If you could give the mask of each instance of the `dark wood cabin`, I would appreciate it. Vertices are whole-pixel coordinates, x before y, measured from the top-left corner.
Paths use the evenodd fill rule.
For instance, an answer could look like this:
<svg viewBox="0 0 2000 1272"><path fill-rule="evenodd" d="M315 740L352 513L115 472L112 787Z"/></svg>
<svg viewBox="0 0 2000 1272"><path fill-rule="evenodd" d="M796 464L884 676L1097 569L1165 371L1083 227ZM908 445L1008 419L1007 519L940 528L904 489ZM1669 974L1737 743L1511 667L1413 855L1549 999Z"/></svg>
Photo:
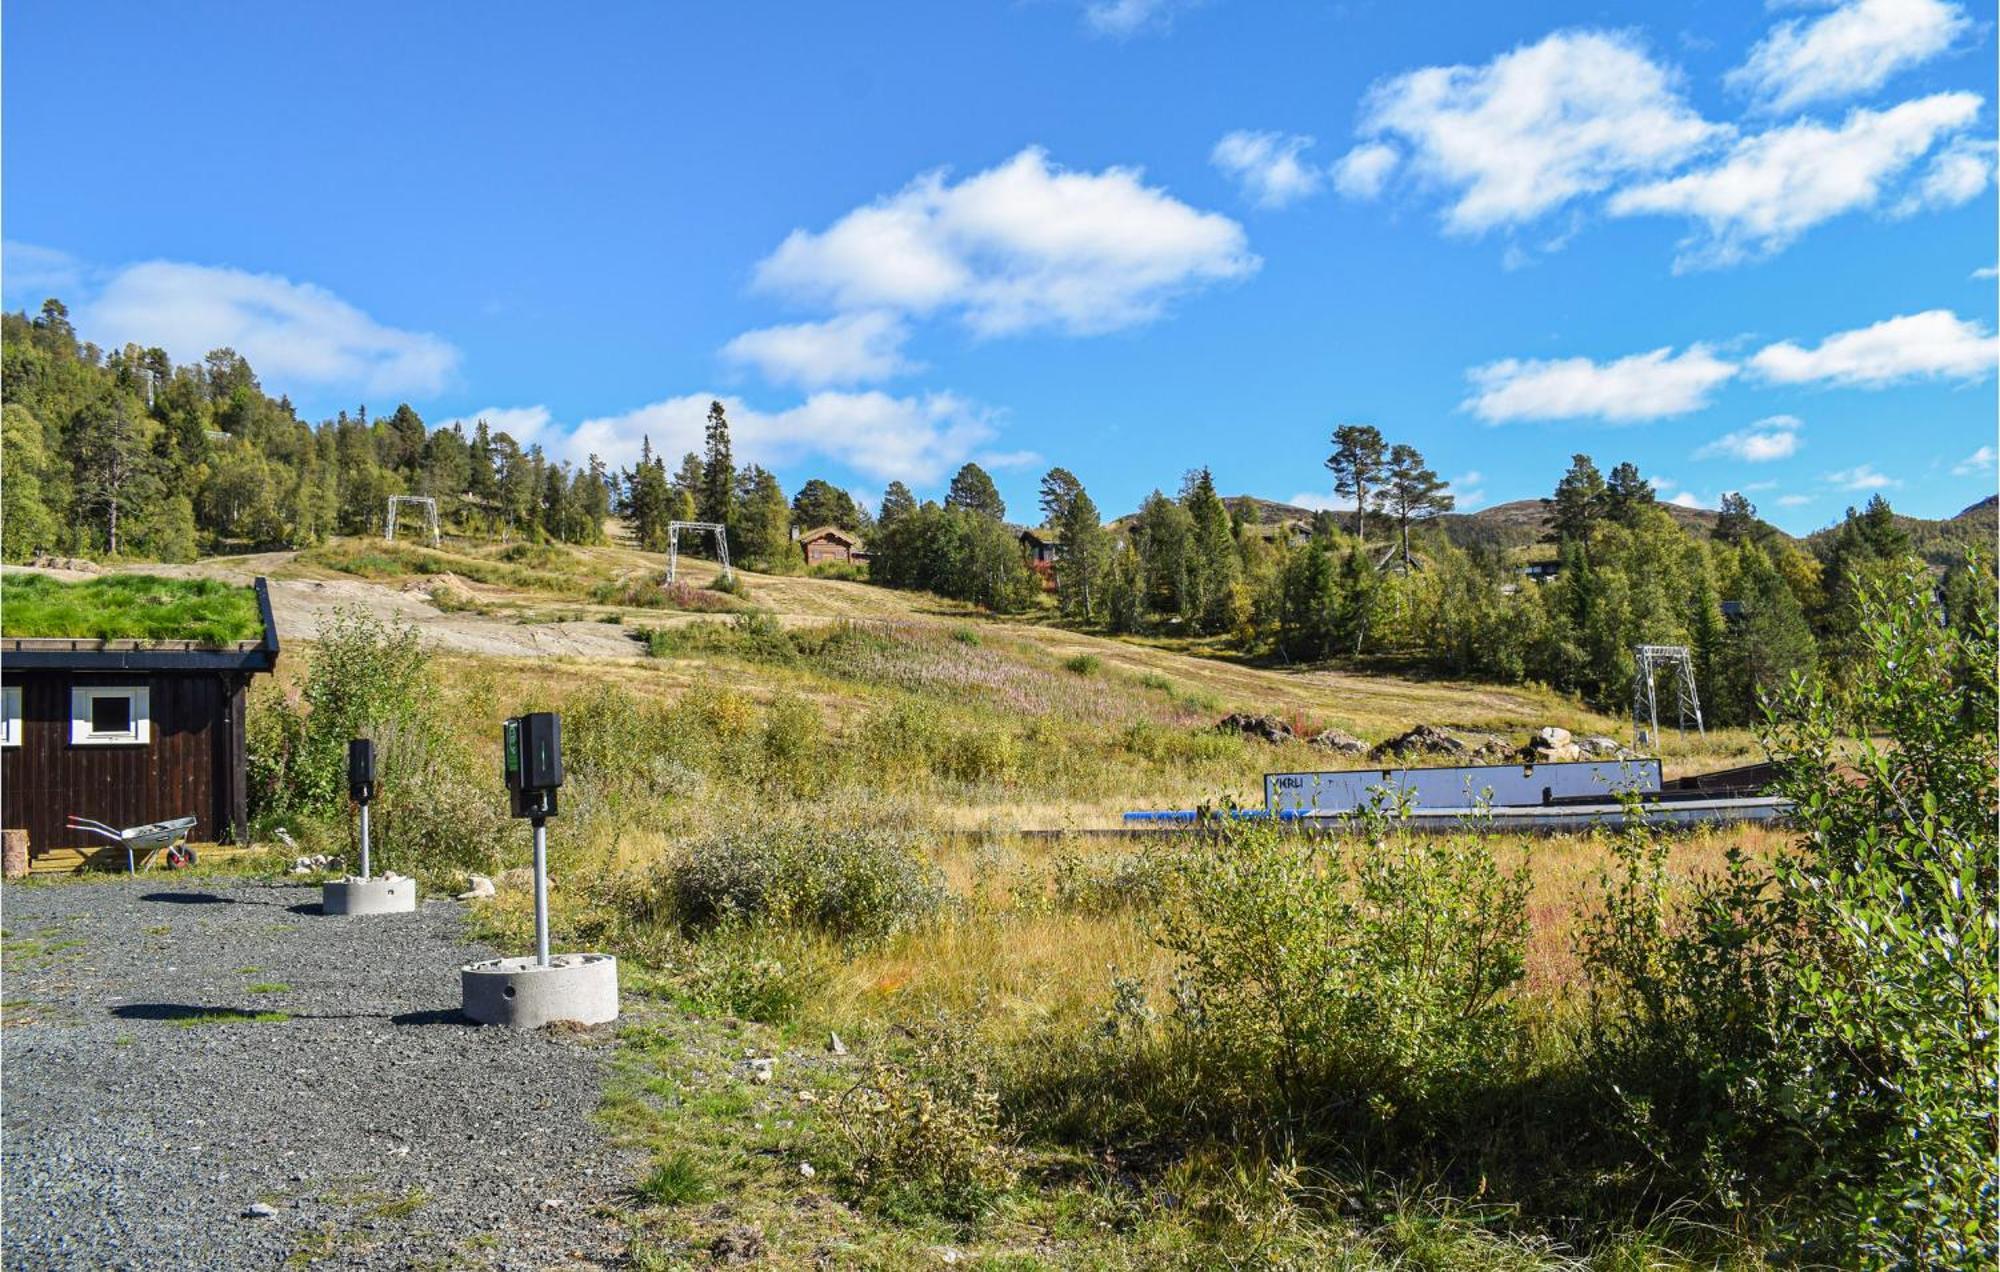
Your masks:
<svg viewBox="0 0 2000 1272"><path fill-rule="evenodd" d="M799 534L798 543L807 566L830 562L851 563L868 559L862 540L849 532L833 526L822 526Z"/></svg>
<svg viewBox="0 0 2000 1272"><path fill-rule="evenodd" d="M102 849L105 841L64 827L72 813L124 828L192 815L198 821L189 838L196 842L246 842L247 836L246 690L253 675L274 669L280 648L264 580L254 582L263 638L219 647L192 642L0 637L0 697L4 697L4 727L0 727L0 828L28 830L31 857L57 848Z"/></svg>
<svg viewBox="0 0 2000 1272"><path fill-rule="evenodd" d="M1062 550L1061 533L1050 527L1024 529L1018 536L1028 563L1040 579L1045 590L1055 590L1054 566Z"/></svg>

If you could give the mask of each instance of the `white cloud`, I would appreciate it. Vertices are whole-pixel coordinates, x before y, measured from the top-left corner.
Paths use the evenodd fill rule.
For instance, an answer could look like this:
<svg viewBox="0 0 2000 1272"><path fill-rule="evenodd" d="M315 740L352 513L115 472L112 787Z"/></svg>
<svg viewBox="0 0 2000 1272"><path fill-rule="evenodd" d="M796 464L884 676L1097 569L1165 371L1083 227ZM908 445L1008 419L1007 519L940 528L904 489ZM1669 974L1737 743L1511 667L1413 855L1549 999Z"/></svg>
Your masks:
<svg viewBox="0 0 2000 1272"><path fill-rule="evenodd" d="M841 315L825 321L776 326L745 332L726 344L721 352L727 360L756 367L767 380L813 388L885 379L915 369L901 354L909 334L907 324L898 315L884 311L864 311Z"/></svg>
<svg viewBox="0 0 2000 1272"><path fill-rule="evenodd" d="M1881 87L1895 74L1944 52L1972 24L1960 6L1940 0L1847 0L1831 11L1810 21L1794 18L1781 23L1753 48L1745 64L1726 75L1727 83L1751 94L1762 108L1786 113L1806 105L1865 94Z"/></svg>
<svg viewBox="0 0 2000 1272"><path fill-rule="evenodd" d="M1996 459L1995 447L1988 445L1983 445L1954 466L1951 471L1956 476L1970 476L1994 470Z"/></svg>
<svg viewBox="0 0 2000 1272"><path fill-rule="evenodd" d="M1483 488L1484 474L1477 470L1470 470L1462 475L1448 479L1447 485L1455 501L1455 511L1469 512L1486 503L1486 493Z"/></svg>
<svg viewBox="0 0 2000 1272"><path fill-rule="evenodd" d="M1863 464L1856 467L1827 474L1826 480L1842 490L1851 491L1876 490L1902 485L1900 481L1877 472L1871 465Z"/></svg>
<svg viewBox="0 0 2000 1272"><path fill-rule="evenodd" d="M1618 190L1607 203L1612 215L1686 215L1704 227L1683 243L1676 269L1724 265L1780 250L1817 224L1844 213L1876 206L1887 188L1940 140L1972 124L1983 100L1970 92L1949 92L1908 101L1884 111L1855 109L1838 128L1805 119L1742 139L1715 166Z"/></svg>
<svg viewBox="0 0 2000 1272"><path fill-rule="evenodd" d="M672 464L677 455L701 448L709 402L722 400L729 416L733 451L738 460L777 468L813 455L838 462L868 477L922 485L936 483L969 458L997 466L1034 462L1025 452L991 455L981 448L996 435L991 412L948 392L898 398L878 391L855 393L830 391L813 394L796 406L774 412L757 410L737 398L698 393L666 399L621 414L585 420L569 433L562 448L566 457L579 461L593 452L616 466L628 466L638 457L643 437Z"/></svg>
<svg viewBox="0 0 2000 1272"><path fill-rule="evenodd" d="M794 230L757 268L756 283L762 289L850 310L878 308L920 314L951 310L979 334L996 335L1046 326L1074 333L1097 333L1141 323L1157 316L1171 296L1212 283L1244 277L1259 268L1239 223L1219 214L1200 211L1143 182L1138 169L1113 167L1098 173L1068 171L1051 164L1044 150L1030 147L1002 164L952 184L943 170L926 173L893 195L849 212L823 231Z"/></svg>
<svg viewBox="0 0 2000 1272"><path fill-rule="evenodd" d="M1334 166L1333 177L1336 188L1343 195L1352 199L1367 200L1378 197L1400 160L1400 152L1392 146L1377 142L1367 142L1353 147Z"/></svg>
<svg viewBox="0 0 2000 1272"><path fill-rule="evenodd" d="M39 309L41 302L52 297L74 303L85 284L88 271L83 262L63 250L8 239L0 247L0 281L4 281L5 294L31 311Z"/></svg>
<svg viewBox="0 0 2000 1272"><path fill-rule="evenodd" d="M1892 216L1905 217L1927 210L1941 210L1962 205L1981 195L1994 182L1995 148L1994 141L1961 136L1940 150L1914 185L1891 209Z"/></svg>
<svg viewBox="0 0 2000 1272"><path fill-rule="evenodd" d="M1793 493L1779 496L1776 502L1780 507L1792 508L1804 506L1814 501L1814 497L1810 495Z"/></svg>
<svg viewBox="0 0 2000 1272"><path fill-rule="evenodd" d="M1315 142L1311 136L1240 130L1224 135L1211 152L1211 164L1237 182L1246 197L1262 207L1280 208L1316 193L1325 181L1325 172L1300 158Z"/></svg>
<svg viewBox="0 0 2000 1272"><path fill-rule="evenodd" d="M1689 492L1682 492L1673 496L1668 502L1675 506L1691 509L1704 509L1708 506L1701 500Z"/></svg>
<svg viewBox="0 0 2000 1272"><path fill-rule="evenodd" d="M1745 429L1730 432L1704 445L1695 451L1693 456L1696 460L1724 457L1751 463L1767 462L1788 458L1796 453L1802 444L1798 434L1803 422L1791 415L1775 415L1757 421Z"/></svg>
<svg viewBox="0 0 2000 1272"><path fill-rule="evenodd" d="M1941 309L1893 318L1828 337L1810 351L1790 341L1767 346L1750 359L1750 368L1765 380L1785 384L1817 382L1850 387L1879 388L1901 381L1922 378L1943 378L1977 381L1992 373L2000 356L2000 340L1975 321L1958 319L1951 311Z"/></svg>
<svg viewBox="0 0 2000 1272"><path fill-rule="evenodd" d="M267 385L283 387L302 383L373 396L420 395L439 392L455 377L459 352L439 336L385 326L326 289L275 275L168 261L151 261L118 269L80 313L77 325L106 347L132 342L165 347L177 362L192 362L224 345L244 356Z"/></svg>
<svg viewBox="0 0 2000 1272"><path fill-rule="evenodd" d="M1979 268L1972 272L1971 277L1977 280L1988 280L2000 278L2000 265L1994 265Z"/></svg>
<svg viewBox="0 0 2000 1272"><path fill-rule="evenodd" d="M506 434L523 447L539 442L545 442L545 436L552 422L552 415L548 407L539 404L525 407L489 407L467 415L432 422L432 428L445 429L458 424L470 438L478 422L483 420L492 434Z"/></svg>
<svg viewBox="0 0 2000 1272"><path fill-rule="evenodd" d="M1349 496L1339 496L1331 493L1309 492L1299 492L1283 502L1313 511L1353 512L1355 505L1354 499Z"/></svg>
<svg viewBox="0 0 2000 1272"><path fill-rule="evenodd" d="M1636 40L1621 34L1578 30L1557 32L1478 66L1431 66L1396 76L1373 87L1364 102L1360 132L1364 138L1400 138L1411 151L1410 165L1419 178L1455 196L1443 219L1452 231L1470 233L1531 220L1575 198L1601 191L1628 180L1669 170L1726 135L1728 130L1706 121L1682 99L1677 73L1652 61ZM1380 156L1365 160L1354 179L1358 193L1372 194L1390 164Z"/></svg>
<svg viewBox="0 0 2000 1272"><path fill-rule="evenodd" d="M1597 418L1614 423L1642 421L1686 413L1706 406L1714 391L1738 372L1735 365L1714 356L1705 345L1697 344L1676 355L1667 347L1601 364L1582 357L1554 360L1505 359L1469 370L1468 377L1478 391L1462 405L1489 423L1531 419Z"/></svg>
<svg viewBox="0 0 2000 1272"><path fill-rule="evenodd" d="M1083 16L1086 24L1095 33L1125 39L1148 29L1164 29L1171 25L1174 13L1184 6L1184 0L1085 0Z"/></svg>

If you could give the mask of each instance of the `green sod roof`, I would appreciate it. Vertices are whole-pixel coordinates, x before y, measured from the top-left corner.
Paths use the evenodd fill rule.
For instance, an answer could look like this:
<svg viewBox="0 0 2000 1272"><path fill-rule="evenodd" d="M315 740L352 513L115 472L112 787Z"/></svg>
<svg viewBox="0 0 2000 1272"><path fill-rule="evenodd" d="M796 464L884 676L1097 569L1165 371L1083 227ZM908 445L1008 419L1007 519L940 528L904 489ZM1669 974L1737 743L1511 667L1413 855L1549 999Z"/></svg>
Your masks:
<svg viewBox="0 0 2000 1272"><path fill-rule="evenodd" d="M136 574L107 575L78 582L63 582L46 576L9 571L0 578L0 636L15 638L55 638L191 642L210 647L260 640L265 634L254 589L206 579L187 580Z"/></svg>

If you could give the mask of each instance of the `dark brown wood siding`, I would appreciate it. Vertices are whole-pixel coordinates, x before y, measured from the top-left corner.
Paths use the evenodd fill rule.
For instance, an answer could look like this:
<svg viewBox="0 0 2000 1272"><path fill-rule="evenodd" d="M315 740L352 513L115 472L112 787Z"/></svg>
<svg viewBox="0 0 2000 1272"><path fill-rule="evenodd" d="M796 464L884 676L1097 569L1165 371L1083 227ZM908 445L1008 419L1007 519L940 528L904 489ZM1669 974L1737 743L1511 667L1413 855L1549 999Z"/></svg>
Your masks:
<svg viewBox="0 0 2000 1272"><path fill-rule="evenodd" d="M109 674L36 670L6 673L5 683L22 685L22 745L0 750L0 826L29 830L31 853L57 847L101 847L104 841L64 828L71 813L123 828L192 814L199 819L190 837L197 842L232 841L244 836L247 812L244 731L244 676L231 673L159 673ZM70 743L70 696L76 685L141 685L149 688L150 740L140 745L74 746Z"/></svg>

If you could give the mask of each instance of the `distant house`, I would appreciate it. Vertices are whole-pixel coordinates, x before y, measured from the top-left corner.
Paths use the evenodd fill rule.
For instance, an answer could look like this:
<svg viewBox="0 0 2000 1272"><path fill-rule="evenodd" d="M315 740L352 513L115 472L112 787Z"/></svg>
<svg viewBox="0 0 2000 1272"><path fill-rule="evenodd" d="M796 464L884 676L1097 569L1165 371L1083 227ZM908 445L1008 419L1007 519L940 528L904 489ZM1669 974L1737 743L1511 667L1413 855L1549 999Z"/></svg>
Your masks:
<svg viewBox="0 0 2000 1272"><path fill-rule="evenodd" d="M821 526L800 534L797 541L805 562L808 566L826 563L852 563L867 560L867 555L863 542L858 536L834 526Z"/></svg>
<svg viewBox="0 0 2000 1272"><path fill-rule="evenodd" d="M1023 530L1018 537L1029 565L1041 579L1044 590L1055 590L1054 566L1062 551L1061 533L1057 530L1044 527Z"/></svg>
<svg viewBox="0 0 2000 1272"><path fill-rule="evenodd" d="M1561 568L1560 562L1554 561L1531 562L1520 568L1520 573L1536 583L1543 584L1551 582L1560 574Z"/></svg>
<svg viewBox="0 0 2000 1272"><path fill-rule="evenodd" d="M140 826L188 816L198 819L189 837L199 843L247 839L246 691L254 674L273 670L280 650L264 579L252 587L260 631L254 639L124 639L12 634L18 623L10 601L9 634L0 637L0 698L5 718L0 725L0 827L28 830L31 855L57 848L102 849L102 841L65 827L72 814L120 827Z"/></svg>

